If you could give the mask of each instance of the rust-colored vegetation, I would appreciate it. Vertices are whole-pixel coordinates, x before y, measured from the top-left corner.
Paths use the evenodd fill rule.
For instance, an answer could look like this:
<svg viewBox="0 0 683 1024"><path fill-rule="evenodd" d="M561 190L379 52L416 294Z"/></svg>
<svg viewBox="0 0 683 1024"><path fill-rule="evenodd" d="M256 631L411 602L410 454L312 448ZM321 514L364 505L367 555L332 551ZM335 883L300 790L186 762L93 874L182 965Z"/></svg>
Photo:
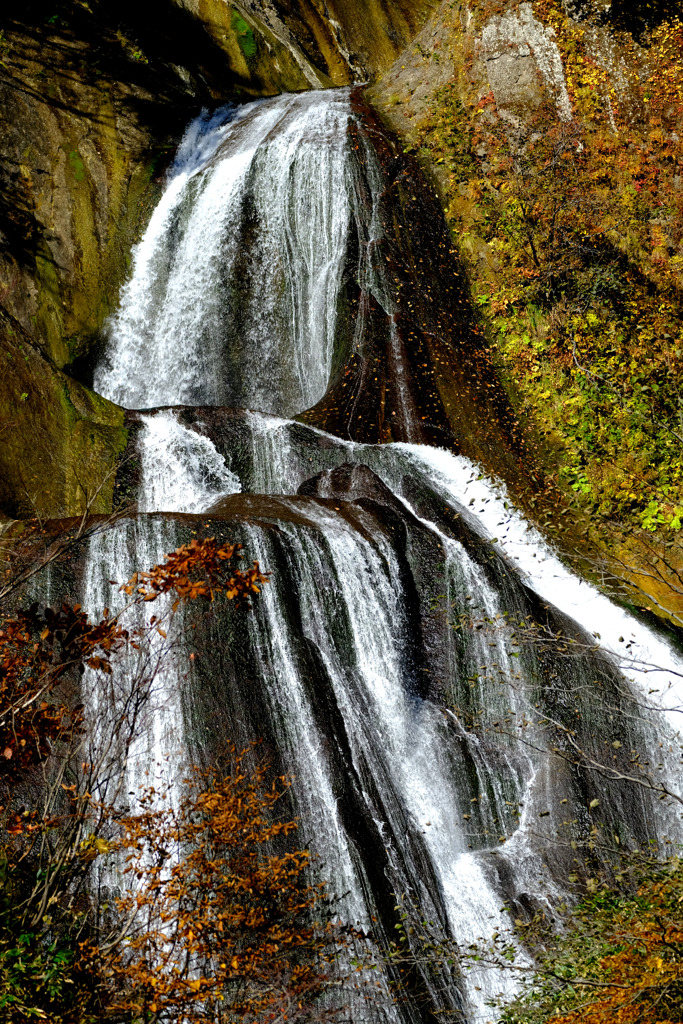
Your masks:
<svg viewBox="0 0 683 1024"><path fill-rule="evenodd" d="M501 370L530 439L536 436L538 457L603 539L614 539L620 528L674 543L683 518L683 465L680 452L683 433L683 222L683 21L673 14L658 20L636 40L627 30L603 27L596 16L573 20L559 0L535 0L534 16L553 30L562 57L571 111L569 120L551 95L538 107L521 111L498 110L491 93L472 105L457 76L443 88L421 133L419 154L426 164L439 166L451 226L469 268L474 297ZM596 33L612 31L615 68L596 54ZM485 21L486 3L474 7ZM462 74L473 73L474 62Z"/></svg>

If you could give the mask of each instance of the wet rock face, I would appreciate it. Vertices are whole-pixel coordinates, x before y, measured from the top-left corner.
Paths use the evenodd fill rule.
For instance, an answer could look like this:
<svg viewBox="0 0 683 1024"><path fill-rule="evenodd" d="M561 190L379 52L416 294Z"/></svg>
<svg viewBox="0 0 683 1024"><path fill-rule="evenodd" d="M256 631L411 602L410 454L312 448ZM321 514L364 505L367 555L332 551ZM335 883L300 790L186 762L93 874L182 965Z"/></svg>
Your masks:
<svg viewBox="0 0 683 1024"><path fill-rule="evenodd" d="M359 288L352 250L347 271L348 355L338 365L323 400L297 418L342 438L365 443L400 441L445 446L477 459L502 476L523 475L521 436L471 307L466 273L456 254L437 196L415 159L404 154L400 142L387 131L370 108L355 94L355 111L359 121L351 130L362 171L358 203L367 222L377 217L376 235L364 256L372 268L365 285ZM371 195L366 183L376 176Z"/></svg>
<svg viewBox="0 0 683 1024"><path fill-rule="evenodd" d="M365 465L344 464L334 470L325 472L309 479L299 487L298 493L302 495L315 495L319 497L349 501L364 499L395 508L396 500L389 488Z"/></svg>

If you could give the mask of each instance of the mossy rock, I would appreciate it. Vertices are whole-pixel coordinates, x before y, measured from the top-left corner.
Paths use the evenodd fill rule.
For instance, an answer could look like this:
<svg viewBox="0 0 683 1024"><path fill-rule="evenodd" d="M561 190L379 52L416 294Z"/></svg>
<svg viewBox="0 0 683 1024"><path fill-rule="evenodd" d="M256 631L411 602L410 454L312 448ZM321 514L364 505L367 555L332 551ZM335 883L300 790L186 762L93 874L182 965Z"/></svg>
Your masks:
<svg viewBox="0 0 683 1024"><path fill-rule="evenodd" d="M37 516L47 518L78 515L86 510L102 513L111 511L116 464L127 442L123 410L73 380L52 365L34 346L19 324L5 313L0 311L0 430L3 434L0 449L0 512L11 517Z"/></svg>

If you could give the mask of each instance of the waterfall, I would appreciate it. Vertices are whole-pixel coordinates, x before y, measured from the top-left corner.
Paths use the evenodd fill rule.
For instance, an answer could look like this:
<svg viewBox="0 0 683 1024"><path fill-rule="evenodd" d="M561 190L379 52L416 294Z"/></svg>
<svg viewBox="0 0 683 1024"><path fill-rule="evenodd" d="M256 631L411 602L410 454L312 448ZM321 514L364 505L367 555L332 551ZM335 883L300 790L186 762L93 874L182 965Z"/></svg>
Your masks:
<svg viewBox="0 0 683 1024"><path fill-rule="evenodd" d="M166 511L171 512L200 512L207 508L217 496L241 491L240 481L230 469L209 438L182 425L172 410L165 410L157 415L141 417L143 428L138 444L141 466L141 484L138 506L140 512Z"/></svg>
<svg viewBox="0 0 683 1024"><path fill-rule="evenodd" d="M309 577L301 582L303 630L322 654L345 725L355 767L369 793L372 782L382 797L381 804L372 806L373 816L384 824L388 839L394 891L419 893L424 887L425 861L430 861L451 932L467 945L483 934L508 930L499 900L480 865L467 851L462 805L443 713L435 704L415 696L404 650L408 629L401 597L400 573L391 544L377 535L374 544L362 541L357 530L326 512L317 516L328 547L329 583L318 550L311 550L301 563ZM511 978L488 973L469 992L477 1016L486 1014L486 999L502 990L512 992ZM336 616L346 616L349 637L341 652L331 641ZM340 607L329 612L317 591L336 587ZM403 850L391 851L391 846L402 841Z"/></svg>
<svg viewBox="0 0 683 1024"><path fill-rule="evenodd" d="M151 650L129 653L125 672L118 671L109 676L86 668L83 684L87 721L92 723L88 736L88 759L91 764L105 763L102 774L110 780L99 798L125 805L145 787L169 781L169 763L180 772L185 748L179 686L183 673L172 641L157 634L152 637ZM175 547L175 532L171 523L159 519L151 521L126 520L113 529L97 533L88 540L83 605L93 617L99 617L105 608L116 608L120 603L119 585L129 579L140 566L149 567L159 562L165 553ZM143 627L146 617L139 610L127 616L125 626L132 630ZM120 731L127 732L129 724L134 727L132 742L121 752L116 736ZM154 676L146 705L138 710L135 695ZM162 619L170 605L170 599L161 599L154 611Z"/></svg>
<svg viewBox="0 0 683 1024"><path fill-rule="evenodd" d="M349 183L351 156L345 133L350 116L348 94L307 94L303 97L285 96L191 125L163 196L134 255L132 276L123 293L120 310L110 323L108 352L95 375L95 390L130 408L186 404L208 404L257 408L267 412L294 414L314 404L326 391L335 344L336 311L350 220Z"/></svg>
<svg viewBox="0 0 683 1024"><path fill-rule="evenodd" d="M676 734L683 724L677 709L683 707L683 661L672 645L592 586L567 569L537 530L528 523L508 498L504 487L491 481L466 459L429 446L397 445L396 449L406 455L411 463L423 469L431 482L447 500L472 509L485 533L500 550L513 561L534 590L584 627L603 648L615 656L624 670L638 678L643 689L652 693L656 692Z"/></svg>
<svg viewBox="0 0 683 1024"><path fill-rule="evenodd" d="M273 576L251 614L239 620L226 609L192 623L199 654L190 669L181 652L185 619L178 618L150 706L129 755L124 787L132 794L152 770L177 787L188 759L211 760L225 737L239 743L261 734L293 783L301 840L310 846L349 920L371 927L380 946L395 934L397 897L444 936L464 945L513 931L507 906L526 912L561 899L562 864L555 873L537 826L538 817L561 829L560 797L585 814L585 793L569 770L550 766L544 726L523 719L581 712L586 735L620 729L677 743L657 716L612 721L650 683L649 665L680 672L680 661L666 642L569 571L516 510L502 488L462 456L411 442L419 435L395 304L376 250L382 239L380 169L346 90L264 100L203 115L189 127L133 264L94 382L98 391L136 412L137 512L89 541L83 604L94 613L115 602L114 584L153 564L200 529L237 542ZM369 295L386 318L389 362L404 443L363 446L289 420L324 397L343 349L362 350ZM488 1000L515 994L511 972L486 970L460 974L445 969L416 979L421 995L396 1006L386 997L378 1018L413 1023L444 1010L478 1023L494 1019ZM616 787L607 822L629 842L678 836L680 823L653 808L646 795ZM581 655L556 667L515 634L515 618L565 629L579 638ZM100 724L116 711L116 696L87 678L89 719ZM678 731L674 688L661 698L671 733ZM361 296L349 327L350 286ZM354 1004L354 1020L369 1014Z"/></svg>
<svg viewBox="0 0 683 1024"><path fill-rule="evenodd" d="M352 462L369 466L412 509L405 481L419 478L472 525L487 542L515 565L520 575L536 593L567 614L594 636L597 645L613 654L624 670L638 679L643 689L654 690L650 679L658 680L656 688L675 733L683 724L677 709L683 706L683 660L668 638L664 638L566 567L537 529L517 510L501 482L492 480L467 458L432 446L402 443L380 446L356 444L335 438L291 420L251 413L246 417L252 440L253 462L244 475L247 489L260 493L293 494L314 474Z"/></svg>

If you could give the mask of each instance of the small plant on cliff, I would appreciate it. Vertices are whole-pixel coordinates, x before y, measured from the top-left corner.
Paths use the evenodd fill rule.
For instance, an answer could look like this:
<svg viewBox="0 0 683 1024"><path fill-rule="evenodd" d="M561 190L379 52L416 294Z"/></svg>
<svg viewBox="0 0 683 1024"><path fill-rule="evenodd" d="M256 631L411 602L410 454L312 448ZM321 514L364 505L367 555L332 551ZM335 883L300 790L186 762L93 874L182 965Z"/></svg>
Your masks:
<svg viewBox="0 0 683 1024"><path fill-rule="evenodd" d="M683 867L678 857L659 861L645 853L612 851L617 871L602 879L591 874L588 863L577 865L577 872L567 879L567 900L550 910L533 913L511 902L502 909L509 914L509 925L487 938L481 937L464 947L443 934L434 922L423 921L408 897L398 896L402 924L386 958L400 977L416 967L435 974L461 971L492 991L510 990L511 977L519 995L511 1002L501 995L490 997L491 1018L505 1024L679 1024L683 1017ZM444 1009L440 1017L458 1019L460 1014Z"/></svg>
<svg viewBox="0 0 683 1024"><path fill-rule="evenodd" d="M620 887L589 878L589 890L564 917L561 930L541 917L524 924L537 959L533 971L523 971L524 985L522 996L502 1012L504 1024L544 1024L549 1020L563 1024L602 1024L617 1021L621 1024L671 1024L683 1020L683 867L678 859L655 863L628 857L623 865L630 876L630 891L624 892L624 878L620 877Z"/></svg>

